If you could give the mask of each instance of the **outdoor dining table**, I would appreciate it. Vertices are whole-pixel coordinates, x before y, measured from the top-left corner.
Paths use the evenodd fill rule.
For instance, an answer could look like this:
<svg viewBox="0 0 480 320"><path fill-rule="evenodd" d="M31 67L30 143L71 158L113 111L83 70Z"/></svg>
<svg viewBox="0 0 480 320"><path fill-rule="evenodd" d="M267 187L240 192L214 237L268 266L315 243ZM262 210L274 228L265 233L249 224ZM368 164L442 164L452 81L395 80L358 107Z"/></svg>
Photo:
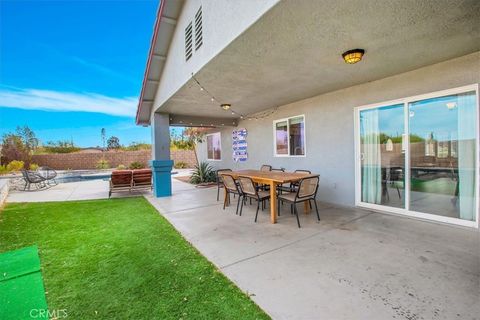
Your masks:
<svg viewBox="0 0 480 320"><path fill-rule="evenodd" d="M271 171L249 170L237 170L239 171L219 172L219 174L227 174L233 176L234 179L238 179L239 176L250 177L256 184L264 184L270 186L270 207L271 223L276 223L277 213L277 194L276 190L278 185L298 182L302 179L308 177L315 177L319 174L310 174L302 172L291 172ZM306 214L310 211L309 202L304 202ZM227 192L225 192L225 201L227 196Z"/></svg>

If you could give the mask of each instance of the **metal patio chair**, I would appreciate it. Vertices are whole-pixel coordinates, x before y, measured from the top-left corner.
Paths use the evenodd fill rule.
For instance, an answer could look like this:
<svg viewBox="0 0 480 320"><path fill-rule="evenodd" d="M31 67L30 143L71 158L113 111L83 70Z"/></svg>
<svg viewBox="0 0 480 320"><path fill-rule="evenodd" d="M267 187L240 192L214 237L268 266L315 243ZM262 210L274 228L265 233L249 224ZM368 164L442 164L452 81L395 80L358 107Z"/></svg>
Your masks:
<svg viewBox="0 0 480 320"><path fill-rule="evenodd" d="M241 197L242 191L232 175L228 174L223 174L223 184L225 188L225 193L226 191L223 208L225 210L227 203L230 204L230 194L235 194L239 195L239 198L237 203L236 214L238 214L239 202L241 201Z"/></svg>
<svg viewBox="0 0 480 320"><path fill-rule="evenodd" d="M257 205L255 217L255 222L257 222L258 213L260 206L261 201L262 203L262 211L264 207L263 205L264 201L270 199L270 193L267 191L259 190L255 186L254 181L249 177L245 177L241 176L237 178L239 180L242 193L239 198L238 204L241 202L240 211L240 217L243 210L243 206L246 198L257 200Z"/></svg>
<svg viewBox="0 0 480 320"><path fill-rule="evenodd" d="M225 172L232 172L232 170L230 169L219 169L216 171L216 175L217 191L217 201L219 201L219 199L220 189L223 188L223 184L222 175L218 173Z"/></svg>
<svg viewBox="0 0 480 320"><path fill-rule="evenodd" d="M46 178L34 171L26 170L22 170L23 180L24 178L25 185L23 190L26 191L34 191L30 189L32 184L36 186L36 190L39 190L44 189L49 187L46 182Z"/></svg>
<svg viewBox="0 0 480 320"><path fill-rule="evenodd" d="M300 180L298 188L295 192L286 193L278 195L277 199L278 203L277 208L280 208L280 203L282 201L292 203L293 207L295 216L296 214L297 223L299 228L302 226L300 226L298 210L295 204L308 201L311 207L311 200L313 200L318 220L320 222L320 218L316 201L315 200L318 189L319 183L319 177L317 176L315 177L308 177ZM279 210L279 216L280 214L280 209Z"/></svg>
<svg viewBox="0 0 480 320"><path fill-rule="evenodd" d="M57 172L53 169L49 167L45 166L44 166L40 168L39 167L38 173L45 178L46 181L45 181L47 185L52 186L54 186L58 184L58 183L55 179L57 176Z"/></svg>

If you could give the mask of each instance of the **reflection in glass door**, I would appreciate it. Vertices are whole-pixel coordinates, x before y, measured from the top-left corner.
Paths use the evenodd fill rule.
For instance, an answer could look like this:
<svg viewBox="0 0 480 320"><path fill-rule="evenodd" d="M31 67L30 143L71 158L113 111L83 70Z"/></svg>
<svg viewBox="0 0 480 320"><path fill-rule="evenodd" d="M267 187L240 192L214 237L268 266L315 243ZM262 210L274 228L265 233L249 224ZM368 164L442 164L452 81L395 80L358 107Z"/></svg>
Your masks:
<svg viewBox="0 0 480 320"><path fill-rule="evenodd" d="M479 118L477 101L478 86L469 86L443 92L398 100L392 104L359 107L357 114L357 180L356 193L357 201L360 205L408 215L471 226L478 226L478 187L479 175L478 160Z"/></svg>
<svg viewBox="0 0 480 320"><path fill-rule="evenodd" d="M361 198L362 202L373 204L379 204L394 207L405 208L405 185L404 181L405 163L405 154L404 145L402 139L404 132L404 104L394 105L365 110L360 112L360 143L361 165Z"/></svg>
<svg viewBox="0 0 480 320"><path fill-rule="evenodd" d="M410 159L410 210L466 220L474 221L476 205L475 197L476 157L476 100L475 91L461 94L433 98L409 103Z"/></svg>

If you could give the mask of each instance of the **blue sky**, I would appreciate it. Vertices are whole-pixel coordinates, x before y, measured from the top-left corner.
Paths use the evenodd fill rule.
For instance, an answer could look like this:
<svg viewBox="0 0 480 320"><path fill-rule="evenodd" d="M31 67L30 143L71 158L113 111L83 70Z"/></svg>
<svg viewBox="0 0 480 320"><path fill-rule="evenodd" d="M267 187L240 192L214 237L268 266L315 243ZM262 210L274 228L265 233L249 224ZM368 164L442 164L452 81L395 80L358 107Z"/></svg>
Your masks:
<svg viewBox="0 0 480 320"><path fill-rule="evenodd" d="M116 135L122 144L128 144L135 141L150 142L150 129L135 126L134 118L158 3L154 0L116 1L30 1L0 0L0 135L14 130L17 125L28 125L33 129L42 142L73 139L76 144L83 147L101 145L100 130L105 127L108 136Z"/></svg>

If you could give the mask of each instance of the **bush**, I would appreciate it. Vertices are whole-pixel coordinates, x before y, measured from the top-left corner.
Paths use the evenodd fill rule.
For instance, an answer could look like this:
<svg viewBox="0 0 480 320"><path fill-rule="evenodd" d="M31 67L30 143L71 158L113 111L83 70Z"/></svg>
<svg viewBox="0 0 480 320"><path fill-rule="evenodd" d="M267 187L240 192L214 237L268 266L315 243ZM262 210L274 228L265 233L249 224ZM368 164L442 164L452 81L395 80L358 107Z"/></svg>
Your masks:
<svg viewBox="0 0 480 320"><path fill-rule="evenodd" d="M186 162L180 161L179 161L174 164L174 168L179 169L183 169L188 167L186 166L188 166Z"/></svg>
<svg viewBox="0 0 480 320"><path fill-rule="evenodd" d="M8 171L6 165L0 165L0 175L6 174L10 171Z"/></svg>
<svg viewBox="0 0 480 320"><path fill-rule="evenodd" d="M144 164L141 163L137 161L133 162L129 165L130 170L131 169L143 169L145 167Z"/></svg>
<svg viewBox="0 0 480 320"><path fill-rule="evenodd" d="M75 146L73 142L69 141L62 141L60 140L56 142L50 141L43 148L44 152L47 153L72 153L80 150L82 149L76 146Z"/></svg>
<svg viewBox="0 0 480 320"><path fill-rule="evenodd" d="M23 169L24 167L24 162L22 161L14 160L9 163L8 163L6 167L7 171L19 171Z"/></svg>
<svg viewBox="0 0 480 320"><path fill-rule="evenodd" d="M103 159L102 159L97 162L96 167L98 169L109 169L110 167L109 162L107 160Z"/></svg>
<svg viewBox="0 0 480 320"><path fill-rule="evenodd" d="M29 167L29 170L33 171L37 171L39 167L39 165L34 163L31 163Z"/></svg>
<svg viewBox="0 0 480 320"><path fill-rule="evenodd" d="M116 169L119 170L124 170L128 168L124 165L123 164L119 164Z"/></svg>
<svg viewBox="0 0 480 320"><path fill-rule="evenodd" d="M216 181L216 175L215 170L211 167L209 163L205 162L201 162L199 165L195 166L194 172L193 173L190 179L191 184L196 184L214 182Z"/></svg>

